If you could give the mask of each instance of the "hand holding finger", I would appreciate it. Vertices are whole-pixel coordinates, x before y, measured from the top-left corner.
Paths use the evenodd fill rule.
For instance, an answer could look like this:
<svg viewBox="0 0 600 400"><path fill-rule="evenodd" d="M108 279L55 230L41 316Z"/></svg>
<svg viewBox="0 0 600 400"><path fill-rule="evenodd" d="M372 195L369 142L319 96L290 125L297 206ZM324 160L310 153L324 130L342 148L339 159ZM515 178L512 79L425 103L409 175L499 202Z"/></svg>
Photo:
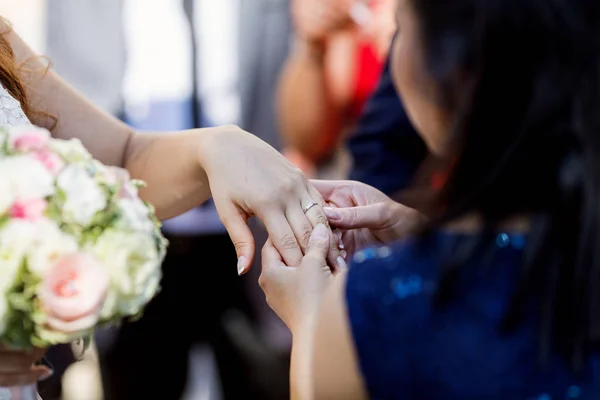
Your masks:
<svg viewBox="0 0 600 400"><path fill-rule="evenodd" d="M305 201L311 201L307 204L314 204L310 209L306 210L306 214L313 227L315 227L319 224L325 225L328 229L330 236L329 245L330 243L330 250L327 257L329 264L333 267L339 270L343 270L347 268L346 264L341 254L338 246L339 240L333 233L330 227L327 216L323 210L326 204L319 192L308 182L307 187L309 198Z"/></svg>

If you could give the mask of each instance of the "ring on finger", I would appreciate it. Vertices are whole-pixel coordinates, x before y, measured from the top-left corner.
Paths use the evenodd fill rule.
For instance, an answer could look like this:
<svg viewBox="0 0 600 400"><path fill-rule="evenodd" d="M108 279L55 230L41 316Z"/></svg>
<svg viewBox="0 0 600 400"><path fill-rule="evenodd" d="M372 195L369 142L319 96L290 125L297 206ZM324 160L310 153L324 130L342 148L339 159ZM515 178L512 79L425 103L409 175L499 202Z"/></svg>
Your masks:
<svg viewBox="0 0 600 400"><path fill-rule="evenodd" d="M318 205L318 203L314 201L312 201L304 207L303 208L303 213L305 214L312 208L317 205Z"/></svg>

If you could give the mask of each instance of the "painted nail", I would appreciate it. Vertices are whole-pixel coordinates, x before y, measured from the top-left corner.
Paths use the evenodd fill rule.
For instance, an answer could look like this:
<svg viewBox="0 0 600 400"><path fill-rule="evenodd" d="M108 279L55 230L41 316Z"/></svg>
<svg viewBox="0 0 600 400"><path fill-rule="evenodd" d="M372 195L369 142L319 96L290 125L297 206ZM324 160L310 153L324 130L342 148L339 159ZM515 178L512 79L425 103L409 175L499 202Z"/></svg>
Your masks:
<svg viewBox="0 0 600 400"><path fill-rule="evenodd" d="M325 214L329 220L334 221L340 221L342 218L342 216L340 212L332 208L328 207L324 207L323 209Z"/></svg>
<svg viewBox="0 0 600 400"><path fill-rule="evenodd" d="M336 260L338 267L343 271L348 270L348 267L344 259L340 256L338 256Z"/></svg>
<svg viewBox="0 0 600 400"><path fill-rule="evenodd" d="M237 267L238 275L242 275L246 267L246 258L245 256L241 256L238 258Z"/></svg>

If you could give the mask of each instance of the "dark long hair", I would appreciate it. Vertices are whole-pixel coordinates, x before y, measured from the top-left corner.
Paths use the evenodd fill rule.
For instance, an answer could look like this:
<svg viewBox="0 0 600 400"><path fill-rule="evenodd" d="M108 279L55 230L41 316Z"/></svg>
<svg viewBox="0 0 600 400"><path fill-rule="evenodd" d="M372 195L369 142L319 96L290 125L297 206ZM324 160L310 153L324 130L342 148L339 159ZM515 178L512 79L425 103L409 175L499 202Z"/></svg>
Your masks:
<svg viewBox="0 0 600 400"><path fill-rule="evenodd" d="M451 140L454 152L446 183L434 198L438 225L468 213L479 212L488 228L511 216L525 214L533 216L523 276L506 317L504 328L511 329L519 323L522 308L528 298L541 299L541 344L545 353L557 348L579 366L588 349L600 339L600 1L590 0L410 0L418 20L427 69L441 89L440 101L455 115ZM441 286L448 285L451 280L444 279Z"/></svg>

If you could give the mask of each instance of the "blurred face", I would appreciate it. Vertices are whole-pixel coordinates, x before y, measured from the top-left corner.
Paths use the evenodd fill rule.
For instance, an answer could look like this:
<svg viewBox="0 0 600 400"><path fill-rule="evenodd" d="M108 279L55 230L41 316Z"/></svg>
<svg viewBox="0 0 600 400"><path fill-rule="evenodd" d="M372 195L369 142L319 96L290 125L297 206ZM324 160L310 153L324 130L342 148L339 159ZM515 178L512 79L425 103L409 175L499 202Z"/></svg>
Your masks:
<svg viewBox="0 0 600 400"><path fill-rule="evenodd" d="M398 0L398 6L396 14L396 19L398 30L392 49L391 60L391 70L395 86L402 99L406 111L411 121L433 154L441 155L445 153L449 129L449 116L436 100L437 90L435 83L427 74L423 57L424 53L420 42L418 21L412 9L410 2L416 0Z"/></svg>

